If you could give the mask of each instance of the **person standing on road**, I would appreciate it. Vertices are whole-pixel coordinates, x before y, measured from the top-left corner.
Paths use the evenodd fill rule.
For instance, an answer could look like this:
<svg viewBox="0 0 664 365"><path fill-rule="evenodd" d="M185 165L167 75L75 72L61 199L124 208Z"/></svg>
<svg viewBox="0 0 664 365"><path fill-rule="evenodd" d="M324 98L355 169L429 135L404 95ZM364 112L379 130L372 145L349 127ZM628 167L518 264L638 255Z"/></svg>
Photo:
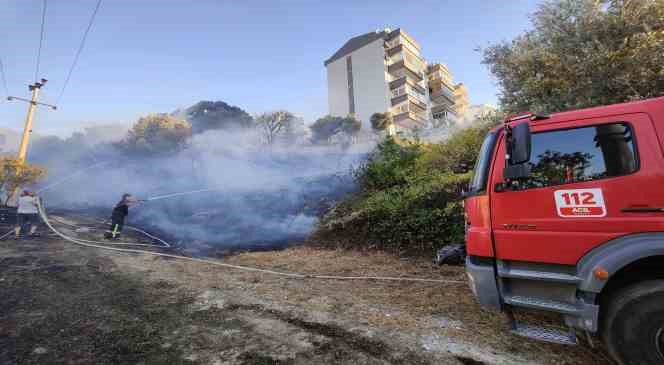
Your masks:
<svg viewBox="0 0 664 365"><path fill-rule="evenodd" d="M24 189L23 191L18 199L17 220L17 225L15 228L15 237L19 239L22 227L30 226L29 231L29 236L37 236L36 230L37 226L39 212L38 207L39 202L37 196L32 192Z"/></svg>
<svg viewBox="0 0 664 365"><path fill-rule="evenodd" d="M129 206L139 203L141 201L136 199L129 194L123 194L122 198L116 205L112 212L111 219L111 225L109 230L105 234L105 238L110 239L119 239L121 233L127 216L129 211Z"/></svg>

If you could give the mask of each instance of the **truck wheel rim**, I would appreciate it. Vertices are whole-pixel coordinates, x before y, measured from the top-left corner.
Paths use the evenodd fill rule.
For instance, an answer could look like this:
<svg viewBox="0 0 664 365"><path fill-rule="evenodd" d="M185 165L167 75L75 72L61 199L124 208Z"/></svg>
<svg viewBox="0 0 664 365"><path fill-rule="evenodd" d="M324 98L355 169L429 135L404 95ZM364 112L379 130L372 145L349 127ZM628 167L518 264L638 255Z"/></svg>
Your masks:
<svg viewBox="0 0 664 365"><path fill-rule="evenodd" d="M655 339L657 350L661 358L664 359L664 326L657 331L655 338Z"/></svg>

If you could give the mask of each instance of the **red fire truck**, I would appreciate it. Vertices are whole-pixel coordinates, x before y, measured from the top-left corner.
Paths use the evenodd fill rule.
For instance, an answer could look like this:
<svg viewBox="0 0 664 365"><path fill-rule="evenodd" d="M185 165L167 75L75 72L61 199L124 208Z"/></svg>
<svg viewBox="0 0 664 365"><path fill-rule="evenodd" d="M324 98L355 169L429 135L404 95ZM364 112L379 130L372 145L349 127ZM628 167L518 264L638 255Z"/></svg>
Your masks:
<svg viewBox="0 0 664 365"><path fill-rule="evenodd" d="M576 345L579 332L598 336L606 345L615 359L624 364L664 364L664 97L646 100L566 112L546 116L529 113L508 118L503 125L491 131L483 142L465 203L466 221L466 268L472 289L481 304L505 313L515 334L540 340ZM534 326L519 320L519 313L524 309L560 313L565 330Z"/></svg>

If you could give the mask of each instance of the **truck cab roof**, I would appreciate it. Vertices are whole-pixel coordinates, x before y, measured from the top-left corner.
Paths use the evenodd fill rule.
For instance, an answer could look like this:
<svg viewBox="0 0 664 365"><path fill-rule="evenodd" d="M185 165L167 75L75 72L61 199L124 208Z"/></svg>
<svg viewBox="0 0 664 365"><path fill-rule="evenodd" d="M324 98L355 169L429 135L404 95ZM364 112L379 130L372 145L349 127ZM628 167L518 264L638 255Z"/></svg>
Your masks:
<svg viewBox="0 0 664 365"><path fill-rule="evenodd" d="M567 111L550 114L547 118L539 118L529 122L538 125L544 125L580 119L587 119L642 112L650 114L654 120L664 121L664 97L653 98L616 104ZM498 131L503 126L497 126L492 131Z"/></svg>

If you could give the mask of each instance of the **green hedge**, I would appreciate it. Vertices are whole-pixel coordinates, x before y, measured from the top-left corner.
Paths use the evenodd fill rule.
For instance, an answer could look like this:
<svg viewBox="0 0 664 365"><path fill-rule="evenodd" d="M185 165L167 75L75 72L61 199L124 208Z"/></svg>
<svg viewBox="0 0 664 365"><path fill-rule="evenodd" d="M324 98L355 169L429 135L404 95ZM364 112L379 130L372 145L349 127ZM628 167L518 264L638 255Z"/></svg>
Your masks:
<svg viewBox="0 0 664 365"><path fill-rule="evenodd" d="M463 242L464 226L462 199L462 191L466 188L472 173L463 171L462 166L472 167L482 141L489 127L494 124L485 122L476 127L463 129L452 135L446 142L439 144L427 144L405 141L389 137L379 144L366 163L354 172L361 189L340 202L323 217L318 231L314 237L323 242L333 242L384 249L401 253L433 254L435 250L447 244Z"/></svg>

